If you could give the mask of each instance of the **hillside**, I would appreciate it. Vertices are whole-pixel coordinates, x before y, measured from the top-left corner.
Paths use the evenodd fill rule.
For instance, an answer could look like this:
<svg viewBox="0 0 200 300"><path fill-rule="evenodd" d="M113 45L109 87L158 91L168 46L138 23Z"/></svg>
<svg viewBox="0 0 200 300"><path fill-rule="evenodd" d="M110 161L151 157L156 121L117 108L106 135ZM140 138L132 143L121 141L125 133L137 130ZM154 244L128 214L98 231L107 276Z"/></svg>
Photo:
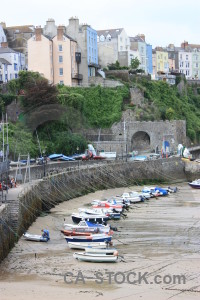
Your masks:
<svg viewBox="0 0 200 300"><path fill-rule="evenodd" d="M81 135L82 129L93 128L107 128L111 127L113 123L120 121L123 110L129 109L133 110L135 119L139 121L170 120L182 119L187 121L187 134L193 143L200 143L200 87L187 85L186 82L182 82L182 89L178 86L169 86L167 83L159 81L150 81L143 79L137 82L124 83L124 87L112 88L105 88L98 86L87 87L89 88L59 86L55 88L51 86L40 77L30 72L22 72L21 76L16 80L11 81L9 85L9 92L5 94L0 94L0 104L1 111L5 111L6 106L14 99L17 98L24 113L20 115L19 121L15 124L10 124L9 134L10 152L10 156L16 159L19 153L25 153L30 152L32 156L39 156L39 151L38 142L36 136L36 128L38 134L42 151L45 150L47 154L54 152L60 152L69 155L77 151L83 152L87 144L85 138ZM139 89L144 96L142 105L134 105L130 97L130 87ZM52 108L56 106L59 110L59 114L55 113L52 116ZM37 119L38 123L34 124L32 121ZM33 124L31 128L30 126L31 121Z"/></svg>

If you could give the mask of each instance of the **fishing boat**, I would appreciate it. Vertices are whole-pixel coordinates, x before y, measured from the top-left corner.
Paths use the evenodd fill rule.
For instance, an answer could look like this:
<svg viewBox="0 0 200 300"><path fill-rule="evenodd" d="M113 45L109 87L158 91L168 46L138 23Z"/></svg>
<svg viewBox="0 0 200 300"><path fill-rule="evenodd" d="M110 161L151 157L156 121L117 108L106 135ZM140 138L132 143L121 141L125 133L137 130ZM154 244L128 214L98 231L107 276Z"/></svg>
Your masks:
<svg viewBox="0 0 200 300"><path fill-rule="evenodd" d="M62 231L61 229L61 233L62 233L66 236L89 236L93 233L89 232L81 232L74 230L67 230L63 229Z"/></svg>
<svg viewBox="0 0 200 300"><path fill-rule="evenodd" d="M188 182L188 183L191 187L196 189L200 189L200 179L197 179L191 182Z"/></svg>
<svg viewBox="0 0 200 300"><path fill-rule="evenodd" d="M92 206L94 209L99 208L110 208L114 209L119 212L122 212L123 208L123 205L119 204L117 204L114 202L102 201L100 201L98 202Z"/></svg>
<svg viewBox="0 0 200 300"><path fill-rule="evenodd" d="M48 242L49 238L45 237L41 236L43 235L38 235L26 233L24 233L23 236L26 240L30 241L43 242Z"/></svg>
<svg viewBox="0 0 200 300"><path fill-rule="evenodd" d="M105 242L68 242L68 244L69 248L74 249L80 249L82 250L86 248L87 247L93 248L94 250L94 248L103 249L107 248L107 243Z"/></svg>
<svg viewBox="0 0 200 300"><path fill-rule="evenodd" d="M112 236L110 236L106 234L93 234L89 236L71 236L65 237L66 241L69 242L111 242Z"/></svg>
<svg viewBox="0 0 200 300"><path fill-rule="evenodd" d="M114 209L110 208L104 209L104 208L88 209L83 208L79 208L79 212L83 212L87 214L100 215L104 214L110 218L113 219L120 219L121 215L120 212L114 211Z"/></svg>
<svg viewBox="0 0 200 300"><path fill-rule="evenodd" d="M118 256L117 255L107 254L94 253L80 252L75 252L73 255L74 258L81 261L92 262L100 263L101 262L111 263L112 262L117 262L118 258Z"/></svg>
<svg viewBox="0 0 200 300"><path fill-rule="evenodd" d="M110 218L104 214L95 215L83 213L73 213L72 215L72 219L74 223L78 223L82 220L84 220L88 221L92 223L99 223L101 224L108 221Z"/></svg>
<svg viewBox="0 0 200 300"><path fill-rule="evenodd" d="M80 232L91 232L95 233L97 232L104 233L108 233L110 230L110 226L109 224L105 225L96 223L92 223L85 220L81 220L77 225L71 224L64 224L64 229L67 230L76 230Z"/></svg>
<svg viewBox="0 0 200 300"><path fill-rule="evenodd" d="M145 196L140 195L138 192L126 192L121 195L117 195L116 198L120 199L124 200L122 199L130 201L130 203L137 203L145 200L144 199Z"/></svg>

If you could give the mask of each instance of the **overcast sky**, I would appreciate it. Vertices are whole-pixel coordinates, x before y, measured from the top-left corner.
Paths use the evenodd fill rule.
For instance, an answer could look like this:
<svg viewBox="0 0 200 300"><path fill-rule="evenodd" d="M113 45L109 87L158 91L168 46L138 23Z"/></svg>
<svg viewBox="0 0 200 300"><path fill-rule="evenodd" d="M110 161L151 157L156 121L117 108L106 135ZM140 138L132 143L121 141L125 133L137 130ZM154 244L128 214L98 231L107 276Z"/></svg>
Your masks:
<svg viewBox="0 0 200 300"><path fill-rule="evenodd" d="M7 26L22 25L32 24L36 26L39 25L44 26L48 18L54 18L57 25L63 24L68 26L68 19L73 16L77 16L81 23L87 23L97 30L99 29L124 28L129 36L134 36L140 33L144 33L146 37L147 42L154 46L165 46L173 42L177 47L185 40L191 43L196 43L200 44L200 0L166 0L168 1L159 0L77 0L1 0L0 7L0 21L5 21Z"/></svg>

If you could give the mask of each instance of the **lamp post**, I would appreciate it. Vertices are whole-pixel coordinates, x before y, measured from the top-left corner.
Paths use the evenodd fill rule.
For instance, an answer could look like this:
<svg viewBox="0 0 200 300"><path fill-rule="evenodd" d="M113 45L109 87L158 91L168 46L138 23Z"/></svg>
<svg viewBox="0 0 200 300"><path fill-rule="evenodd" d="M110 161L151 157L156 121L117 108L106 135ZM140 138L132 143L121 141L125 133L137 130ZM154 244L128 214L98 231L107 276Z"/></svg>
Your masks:
<svg viewBox="0 0 200 300"><path fill-rule="evenodd" d="M46 154L44 149L43 154L43 177L47 176L46 175L46 165L47 159Z"/></svg>

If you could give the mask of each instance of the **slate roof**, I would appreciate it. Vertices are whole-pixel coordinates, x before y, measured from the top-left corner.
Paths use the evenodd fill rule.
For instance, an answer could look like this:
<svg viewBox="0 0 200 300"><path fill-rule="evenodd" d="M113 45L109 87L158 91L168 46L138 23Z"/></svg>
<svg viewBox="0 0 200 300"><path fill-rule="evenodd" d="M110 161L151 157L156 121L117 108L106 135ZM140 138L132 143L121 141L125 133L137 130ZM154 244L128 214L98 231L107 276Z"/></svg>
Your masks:
<svg viewBox="0 0 200 300"><path fill-rule="evenodd" d="M10 48L7 47L3 48L5 47L0 47L0 54L3 53L17 53L17 52Z"/></svg>
<svg viewBox="0 0 200 300"><path fill-rule="evenodd" d="M145 42L140 36L137 36L133 37L128 37L130 38L130 42Z"/></svg>
<svg viewBox="0 0 200 300"><path fill-rule="evenodd" d="M31 33L35 30L31 29L36 27L33 25L23 25L21 26L16 26L6 27L5 29L9 31L10 30L14 31L18 30L20 34L21 33Z"/></svg>
<svg viewBox="0 0 200 300"><path fill-rule="evenodd" d="M121 33L123 29L124 28L118 28L116 29L111 29L101 30L97 30L97 35L100 36L102 35L106 37L108 34L112 37L110 38L117 38L120 33L121 35Z"/></svg>
<svg viewBox="0 0 200 300"><path fill-rule="evenodd" d="M0 58L0 62L3 64L9 65L13 65L5 59L4 58Z"/></svg>

